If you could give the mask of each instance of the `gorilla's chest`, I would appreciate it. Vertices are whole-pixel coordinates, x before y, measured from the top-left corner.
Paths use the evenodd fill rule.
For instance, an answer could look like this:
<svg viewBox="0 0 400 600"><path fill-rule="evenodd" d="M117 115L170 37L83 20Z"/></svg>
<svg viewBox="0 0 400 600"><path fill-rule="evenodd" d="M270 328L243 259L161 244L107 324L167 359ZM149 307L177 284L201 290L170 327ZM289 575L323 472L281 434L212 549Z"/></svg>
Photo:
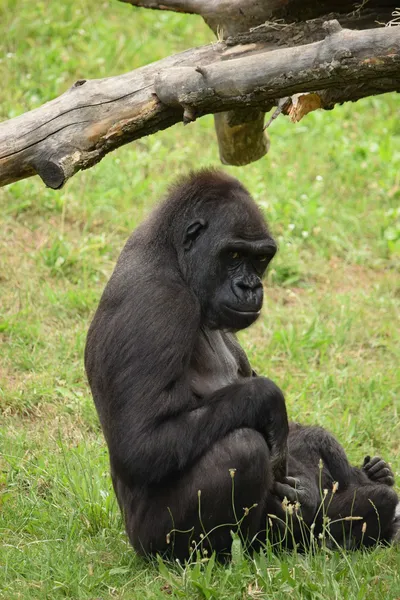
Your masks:
<svg viewBox="0 0 400 600"><path fill-rule="evenodd" d="M202 397L212 393L219 389L235 382L242 377L240 370L238 351L243 352L238 345L238 350L233 346L226 334L219 331L201 330L196 343L192 356L189 369L189 376L192 390L195 395Z"/></svg>

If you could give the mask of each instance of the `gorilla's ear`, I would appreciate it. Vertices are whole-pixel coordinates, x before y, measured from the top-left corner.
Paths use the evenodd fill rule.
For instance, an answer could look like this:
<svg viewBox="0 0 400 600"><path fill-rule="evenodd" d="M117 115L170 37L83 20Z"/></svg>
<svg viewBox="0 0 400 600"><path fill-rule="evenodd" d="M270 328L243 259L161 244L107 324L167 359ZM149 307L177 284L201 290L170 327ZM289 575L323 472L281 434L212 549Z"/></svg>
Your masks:
<svg viewBox="0 0 400 600"><path fill-rule="evenodd" d="M197 219L189 224L186 230L184 239L183 244L185 250L189 250L192 246L193 242L197 239L201 232L206 226L206 221L203 219Z"/></svg>

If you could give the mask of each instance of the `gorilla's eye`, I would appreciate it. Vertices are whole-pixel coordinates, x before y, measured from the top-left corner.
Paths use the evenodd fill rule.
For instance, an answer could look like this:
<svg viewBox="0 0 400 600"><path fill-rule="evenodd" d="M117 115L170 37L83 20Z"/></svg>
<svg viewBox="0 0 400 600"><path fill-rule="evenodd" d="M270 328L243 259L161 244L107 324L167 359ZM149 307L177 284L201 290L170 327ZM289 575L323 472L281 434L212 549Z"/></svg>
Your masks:
<svg viewBox="0 0 400 600"><path fill-rule="evenodd" d="M241 257L240 254L237 252L230 252L230 257L235 260L241 259L239 258Z"/></svg>
<svg viewBox="0 0 400 600"><path fill-rule="evenodd" d="M261 262L266 262L267 260L267 256L260 256L259 258L258 256L258 261Z"/></svg>

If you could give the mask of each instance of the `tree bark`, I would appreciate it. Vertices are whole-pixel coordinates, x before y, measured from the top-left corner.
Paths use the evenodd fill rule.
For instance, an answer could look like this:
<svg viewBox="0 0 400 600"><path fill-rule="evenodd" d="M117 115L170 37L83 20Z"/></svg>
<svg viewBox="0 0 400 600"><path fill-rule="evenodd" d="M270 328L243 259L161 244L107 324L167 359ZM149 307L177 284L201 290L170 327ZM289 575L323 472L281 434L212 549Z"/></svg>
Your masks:
<svg viewBox="0 0 400 600"><path fill-rule="evenodd" d="M225 40L228 36L234 36L241 32L245 32L266 22L283 20L288 23L294 22L298 23L322 17L326 20L328 14L333 13L345 26L349 25L343 20L360 21L359 25L354 28L376 27L377 22L385 23L390 20L391 13L398 7L398 0L370 0L366 2L351 0L119 0L135 7L178 12L197 15L201 16L215 33L220 33Z"/></svg>
<svg viewBox="0 0 400 600"><path fill-rule="evenodd" d="M230 36L234 36L235 40L241 39L241 43L249 43L249 37L253 42L259 37L265 46L269 42L271 50L278 47L305 44L321 40L323 36L322 22L338 17L343 27L362 29L376 26L377 22L386 23L396 6L397 0L372 0L356 5L353 0L120 0L137 7L183 12L200 15L219 38L226 39ZM264 128L264 113L242 108L239 110L215 114L214 118L221 162L233 165L247 164L260 158L267 153L270 144ZM296 22L291 26L282 26L282 19L285 23ZM248 31L252 28L256 28L258 32ZM336 11L328 16L329 11Z"/></svg>
<svg viewBox="0 0 400 600"><path fill-rule="evenodd" d="M236 109L238 110L218 113L214 115L215 128L218 142L220 159L223 164L238 166L245 165L260 159L267 153L270 145L269 139L264 131L264 112L252 109Z"/></svg>
<svg viewBox="0 0 400 600"><path fill-rule="evenodd" d="M165 10L199 15L203 18L213 31L217 34L218 30L222 30L223 37L236 34L241 31L245 31L264 22L277 10L285 3L280 0L164 0L121 0L122 2L131 4L133 6L158 10Z"/></svg>
<svg viewBox="0 0 400 600"><path fill-rule="evenodd" d="M322 106L378 93L400 90L400 27L383 28L360 31L342 30L337 22L328 22L326 39L311 44L266 52L261 42L244 46L229 46L225 43L218 43L184 52L123 75L100 80L79 81L65 94L35 110L0 125L0 186L38 173L47 186L57 189L76 172L94 165L106 154L121 145L172 125L182 119L187 123L202 115L240 109L253 109L255 120L258 112L264 112L276 105L277 99L301 92L324 90L321 94Z"/></svg>
<svg viewBox="0 0 400 600"><path fill-rule="evenodd" d="M199 116L211 112L218 112L224 107L245 106L270 108L275 99L301 92L329 89L344 85L365 84L375 79L384 79L382 85L398 92L400 77L399 65L400 31L398 27L355 31L341 29L338 21L327 22L328 36L322 41L297 47L256 54L223 61L219 60L200 69L189 67L177 67L159 73L155 83L155 90L159 99L168 106L189 106ZM338 88L337 97L341 94Z"/></svg>

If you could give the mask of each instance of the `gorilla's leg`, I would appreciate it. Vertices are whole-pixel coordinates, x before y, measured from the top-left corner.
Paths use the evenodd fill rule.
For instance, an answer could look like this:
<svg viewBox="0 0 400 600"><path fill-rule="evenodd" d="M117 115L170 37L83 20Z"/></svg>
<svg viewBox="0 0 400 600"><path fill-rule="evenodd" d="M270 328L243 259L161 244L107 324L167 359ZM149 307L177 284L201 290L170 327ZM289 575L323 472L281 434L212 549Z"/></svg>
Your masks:
<svg viewBox="0 0 400 600"><path fill-rule="evenodd" d="M232 540L230 531L235 529L235 524L243 518L240 528L240 534L250 542L265 526L264 522L266 499L272 485L272 476L268 446L260 433L249 429L237 429L218 442L188 471L178 479L170 479L164 484L133 493L119 482L114 481L116 491L125 514L127 531L132 544L139 553L172 552L174 556L183 559L189 555L192 542L199 543L204 534L202 545L210 554L214 549L218 553L229 552ZM251 509L243 519L245 508ZM187 533L177 533L176 529Z"/></svg>
<svg viewBox="0 0 400 600"><path fill-rule="evenodd" d="M350 486L347 490L339 491L328 500L327 515L333 520L330 524L330 533L340 545L349 548L357 548L362 544L370 547L378 542L390 542L395 534L395 515L398 498L394 490L387 485L370 483L360 486ZM363 517L358 520L346 520L346 517Z"/></svg>

